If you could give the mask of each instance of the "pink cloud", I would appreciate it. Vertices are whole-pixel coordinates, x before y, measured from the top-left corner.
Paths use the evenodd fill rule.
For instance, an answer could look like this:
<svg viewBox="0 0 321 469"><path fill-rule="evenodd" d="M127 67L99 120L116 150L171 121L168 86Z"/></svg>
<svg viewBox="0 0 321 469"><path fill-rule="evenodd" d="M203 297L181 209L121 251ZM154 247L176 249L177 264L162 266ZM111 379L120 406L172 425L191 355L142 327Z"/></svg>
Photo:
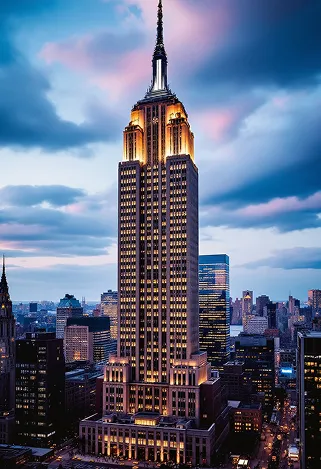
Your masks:
<svg viewBox="0 0 321 469"><path fill-rule="evenodd" d="M79 70L86 70L87 68L92 66L92 62L91 57L84 53L88 47L93 38L89 35L72 39L70 41L66 41L59 43L46 43L39 54L46 62L50 64L55 62L59 62L70 67L71 68Z"/></svg>
<svg viewBox="0 0 321 469"><path fill-rule="evenodd" d="M318 192L310 196L305 199L300 199L296 197L278 198L272 200L264 204L250 205L237 211L240 215L257 217L258 216L271 216L284 213L301 211L302 210L321 210L321 192Z"/></svg>
<svg viewBox="0 0 321 469"><path fill-rule="evenodd" d="M243 120L256 110L262 103L261 97L251 96L239 97L239 99L235 100L230 104L225 106L212 109L202 110L196 114L196 121L199 126L199 130L205 133L207 137L219 142L224 140L231 136L231 134L235 133L240 126Z"/></svg>
<svg viewBox="0 0 321 469"><path fill-rule="evenodd" d="M98 59L90 46L94 42L95 36L89 35L55 43L46 43L40 52L40 56L49 64L60 63L71 69L79 71L87 75L91 83L109 92L110 98L116 100L121 96L130 94L134 88L143 82L148 86L151 73L150 61L155 38L156 22L157 0L119 0L118 5L122 9L118 12L122 17L122 23L120 27L122 33L136 29L147 35L147 45L122 53L107 53L104 62L104 68L97 66ZM170 77L190 71L206 58L211 51L223 40L230 20L225 10L211 9L181 0L171 0L170 7L164 7L165 21L165 41L170 63ZM139 19L128 10L131 5L137 6L141 12L141 19ZM174 68L179 59L180 69ZM188 52L186 49L188 43Z"/></svg>
<svg viewBox="0 0 321 469"><path fill-rule="evenodd" d="M217 141L222 141L227 137L231 130L239 119L239 114L235 108L230 108L226 107L226 108L215 109L202 112L198 116L194 116L194 120L196 120L198 125L207 136Z"/></svg>

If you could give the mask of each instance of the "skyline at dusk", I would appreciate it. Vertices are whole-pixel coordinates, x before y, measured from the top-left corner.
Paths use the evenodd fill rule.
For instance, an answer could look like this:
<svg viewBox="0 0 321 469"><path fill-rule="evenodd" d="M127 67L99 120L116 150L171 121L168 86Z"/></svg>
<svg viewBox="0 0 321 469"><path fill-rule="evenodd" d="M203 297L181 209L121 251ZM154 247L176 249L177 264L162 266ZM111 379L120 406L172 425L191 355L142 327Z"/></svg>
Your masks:
<svg viewBox="0 0 321 469"><path fill-rule="evenodd" d="M11 0L0 5L0 122L1 195L0 250L7 258L7 273L12 300L52 299L56 301L67 292L93 300L98 299L101 292L116 287L117 231L117 166L122 157L122 131L128 122L128 110L146 91L151 79L151 59L154 41L156 0L50 0L41 4L35 0ZM195 162L199 169L200 213L200 254L226 253L230 258L231 297L240 296L243 290L252 289L256 295L267 294L276 301L286 299L290 291L296 297L306 301L308 289L320 288L321 248L321 139L319 130L321 97L319 52L321 45L320 17L321 5L318 1L293 0L256 2L252 0L164 0L166 46L168 55L170 87L185 104L195 136Z"/></svg>

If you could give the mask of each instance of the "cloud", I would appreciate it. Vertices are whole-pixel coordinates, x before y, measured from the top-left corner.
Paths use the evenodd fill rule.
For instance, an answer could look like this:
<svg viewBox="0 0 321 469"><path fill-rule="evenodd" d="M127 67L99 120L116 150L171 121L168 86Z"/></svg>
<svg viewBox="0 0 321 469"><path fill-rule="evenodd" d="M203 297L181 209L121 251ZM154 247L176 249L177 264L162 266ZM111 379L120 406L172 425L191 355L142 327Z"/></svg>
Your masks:
<svg viewBox="0 0 321 469"><path fill-rule="evenodd" d="M0 189L0 205L25 206L41 205L42 203L46 202L55 207L60 207L72 204L85 195L85 190L58 185L46 186L30 186L26 185L24 186L7 186Z"/></svg>
<svg viewBox="0 0 321 469"><path fill-rule="evenodd" d="M208 11L208 15L215 15L215 9L220 6L224 8L231 19L232 25L228 36L220 48L215 49L204 65L198 68L192 82L211 88L217 97L228 94L236 93L243 88L272 87L283 88L307 86L317 84L321 70L319 54L321 46L321 33L319 21L321 14L321 3L317 0L282 0L270 0L258 2L254 0L245 0L238 2L231 0L219 0L216 4L216 8L210 6L211 0L205 0L203 9Z"/></svg>
<svg viewBox="0 0 321 469"><path fill-rule="evenodd" d="M86 75L92 83L109 92L109 99L116 100L127 98L143 86L147 88L150 82L151 74L150 62L153 51L156 29L157 0L115 0L111 5L117 10L121 28L113 28L93 34L91 33L61 41L46 43L40 52L40 56L49 64L59 63L70 69L80 71ZM171 0L170 11L164 6L166 20L165 25L165 41L171 65L171 78L179 76L180 82L184 81L185 73L192 61L195 67L219 39L227 20L224 15L223 9L216 9L216 15L211 17L201 12L196 2L186 2L182 0ZM189 46L189 53L186 54L186 36L190 37Z"/></svg>
<svg viewBox="0 0 321 469"><path fill-rule="evenodd" d="M237 209L229 209L217 205L201 207L200 217L202 227L213 226L223 226L231 228L241 228L245 229L254 228L275 228L280 232L286 232L313 228L317 228L321 226L321 191L312 196L301 200L295 197L280 199L273 199L265 204L250 205Z"/></svg>
<svg viewBox="0 0 321 469"><path fill-rule="evenodd" d="M237 227L255 226L266 227L274 226L283 231L320 226L321 206L320 202L321 184L321 138L319 130L320 118L321 88L311 91L290 93L271 96L268 102L259 108L243 122L242 127L236 136L220 147L212 160L206 160L207 170L201 181L201 208L203 215L203 223ZM218 176L213 184L214 175Z"/></svg>
<svg viewBox="0 0 321 469"><path fill-rule="evenodd" d="M278 268L287 270L304 269L321 269L321 247L294 247L296 248L286 249L274 252L272 256L252 262L247 263L239 267L254 268L265 266L273 268Z"/></svg>
<svg viewBox="0 0 321 469"><path fill-rule="evenodd" d="M57 257L94 256L106 255L110 247L115 243L117 207L115 201L114 189L101 194L89 195L83 191L63 186L10 186L2 189L3 198L0 213L0 249L11 257Z"/></svg>
<svg viewBox="0 0 321 469"><path fill-rule="evenodd" d="M91 143L114 140L118 126L117 115L99 106L89 106L89 118L84 122L80 124L64 120L59 116L53 104L48 98L48 94L51 90L51 86L46 76L41 72L32 67L28 61L16 48L13 42L14 31L11 26L11 19L20 16L31 14L33 9L37 10L37 2L32 1L18 2L13 0L13 2L1 2L0 13L0 90L0 145L4 147L23 148L40 148L50 151L56 151L86 146ZM105 118L103 127L101 122L102 112Z"/></svg>

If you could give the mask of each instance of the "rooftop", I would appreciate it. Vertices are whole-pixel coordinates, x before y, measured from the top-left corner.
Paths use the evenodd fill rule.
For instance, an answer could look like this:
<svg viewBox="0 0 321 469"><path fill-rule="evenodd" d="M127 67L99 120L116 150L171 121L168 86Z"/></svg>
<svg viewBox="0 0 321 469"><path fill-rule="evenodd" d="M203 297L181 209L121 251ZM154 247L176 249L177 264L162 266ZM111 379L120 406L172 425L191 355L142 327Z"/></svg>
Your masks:
<svg viewBox="0 0 321 469"><path fill-rule="evenodd" d="M75 295L66 294L64 298L61 299L58 305L58 308L81 308L81 305L79 301L73 296Z"/></svg>
<svg viewBox="0 0 321 469"><path fill-rule="evenodd" d="M84 421L95 421L103 423L111 423L129 425L135 425L135 421L138 420L138 425L145 426L141 421L146 419L146 426L150 425L149 421L154 421L153 426L161 427L182 428L191 428L195 427L195 423L192 419L188 419L180 417L168 416L163 416L157 413L151 412L141 412L134 415L124 414L109 414L102 416L98 414L94 414L82 420Z"/></svg>

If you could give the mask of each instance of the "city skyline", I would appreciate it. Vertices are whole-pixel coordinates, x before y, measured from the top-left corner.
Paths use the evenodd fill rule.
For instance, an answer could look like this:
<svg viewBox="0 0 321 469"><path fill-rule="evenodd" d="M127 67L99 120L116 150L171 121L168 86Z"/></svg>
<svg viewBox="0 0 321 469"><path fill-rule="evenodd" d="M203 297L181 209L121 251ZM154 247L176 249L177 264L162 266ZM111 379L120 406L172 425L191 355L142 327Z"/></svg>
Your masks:
<svg viewBox="0 0 321 469"><path fill-rule="evenodd" d="M0 114L5 125L0 131L2 169L1 200L0 249L8 256L7 269L13 300L31 300L41 295L57 301L67 290L77 297L98 298L101 292L116 287L117 163L122 154L121 131L127 121L127 109L143 91L149 79L150 52L154 34L154 13L157 1L142 0L96 1L95 8L89 8L89 1L82 2L54 0L43 6L31 1L22 5L15 1L0 7L0 25L5 55L1 63L1 88L9 91L0 96ZM318 276L321 265L320 222L321 201L318 176L320 139L317 130L320 96L318 51L321 40L317 20L319 14L317 2L283 2L281 7L275 2L262 2L259 10L248 0L241 11L234 2L209 1L165 0L164 7L173 11L164 28L170 59L171 87L178 90L191 115L200 172L200 254L217 254L226 252L231 258L231 297L239 296L248 287L258 296L266 293L273 299L286 299L289 291L302 300L306 299L308 290L319 287ZM178 28L175 14L182 19ZM307 27L298 30L298 21ZM12 97L12 87L20 91ZM249 19L256 27L247 28ZM53 24L59 19L59 31ZM302 138L295 138L300 130Z"/></svg>

